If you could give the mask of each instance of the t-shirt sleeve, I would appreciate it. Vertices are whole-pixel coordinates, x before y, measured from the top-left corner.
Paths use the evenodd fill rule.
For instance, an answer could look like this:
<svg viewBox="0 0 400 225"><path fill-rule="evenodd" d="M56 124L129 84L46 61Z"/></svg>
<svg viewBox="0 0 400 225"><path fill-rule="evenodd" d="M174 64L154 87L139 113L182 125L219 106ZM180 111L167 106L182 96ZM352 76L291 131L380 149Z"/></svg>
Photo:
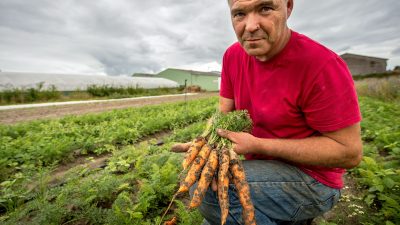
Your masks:
<svg viewBox="0 0 400 225"><path fill-rule="evenodd" d="M228 56L228 51L224 54L223 58L221 75L221 79L220 94L221 97L232 99L234 98L234 94L233 89L231 78L230 76L232 75L229 71L230 65L229 67Z"/></svg>
<svg viewBox="0 0 400 225"><path fill-rule="evenodd" d="M361 121L361 115L359 107L358 100L354 85L354 82L345 62L338 56L330 60L320 71L309 85L306 86L305 99L303 106L303 111L308 125L319 132L326 132L338 130L354 124Z"/></svg>

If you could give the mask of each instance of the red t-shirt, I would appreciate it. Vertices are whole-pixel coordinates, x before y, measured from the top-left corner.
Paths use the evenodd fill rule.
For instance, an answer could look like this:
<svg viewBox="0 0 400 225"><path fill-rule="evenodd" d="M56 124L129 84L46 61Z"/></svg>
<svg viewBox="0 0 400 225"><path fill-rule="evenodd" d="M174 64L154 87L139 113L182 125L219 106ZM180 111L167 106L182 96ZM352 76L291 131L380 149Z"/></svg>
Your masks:
<svg viewBox="0 0 400 225"><path fill-rule="evenodd" d="M236 43L229 47L224 54L220 95L225 98L233 99L237 110L244 109L248 110L253 121L252 135L261 138L275 138L298 139L319 135L323 132L334 131L347 127L360 121L361 117L356 94L352 77L344 61L332 51L305 36L292 31L290 40L281 52L266 62L262 62L247 54L240 44ZM343 187L342 175L346 170L339 168L328 168L319 166L297 165L300 169L325 185L335 188ZM245 159L272 159L264 155L247 154Z"/></svg>

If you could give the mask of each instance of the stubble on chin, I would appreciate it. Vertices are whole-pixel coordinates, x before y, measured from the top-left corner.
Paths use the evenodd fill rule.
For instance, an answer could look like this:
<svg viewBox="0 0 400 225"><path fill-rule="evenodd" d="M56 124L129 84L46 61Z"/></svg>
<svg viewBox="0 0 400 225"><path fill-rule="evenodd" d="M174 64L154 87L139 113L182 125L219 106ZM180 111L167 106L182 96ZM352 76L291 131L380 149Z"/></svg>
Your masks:
<svg viewBox="0 0 400 225"><path fill-rule="evenodd" d="M254 36L256 35L250 36L246 36L244 35L239 41L242 46L248 53L253 52L257 52L257 49L261 49L264 48L269 45L270 46L274 43L274 39L270 36L265 33L261 36ZM246 40L250 38L257 38L262 39L261 41L257 43L253 43L246 41Z"/></svg>

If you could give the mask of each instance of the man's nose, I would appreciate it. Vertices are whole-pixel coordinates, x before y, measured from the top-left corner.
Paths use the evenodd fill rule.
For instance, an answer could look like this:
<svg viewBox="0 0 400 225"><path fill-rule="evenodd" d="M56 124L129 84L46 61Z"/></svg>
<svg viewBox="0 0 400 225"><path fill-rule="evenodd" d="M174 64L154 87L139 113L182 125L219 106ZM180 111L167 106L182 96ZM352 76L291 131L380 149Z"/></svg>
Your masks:
<svg viewBox="0 0 400 225"><path fill-rule="evenodd" d="M251 14L248 14L246 22L246 31L252 33L260 29L259 19L258 16L253 13L249 13Z"/></svg>

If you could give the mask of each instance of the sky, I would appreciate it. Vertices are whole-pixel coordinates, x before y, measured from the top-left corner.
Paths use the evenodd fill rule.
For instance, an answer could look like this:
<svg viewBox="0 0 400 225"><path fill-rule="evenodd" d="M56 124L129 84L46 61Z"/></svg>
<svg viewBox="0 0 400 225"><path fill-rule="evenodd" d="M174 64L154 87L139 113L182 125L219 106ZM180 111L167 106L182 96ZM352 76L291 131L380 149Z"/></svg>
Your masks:
<svg viewBox="0 0 400 225"><path fill-rule="evenodd" d="M206 71L220 71L222 57L227 47L236 41L230 19L229 7L226 0L203 0L199 1L187 0L98 0L94 1L70 0L0 0L0 71L25 72L110 75L129 75L135 73L157 73L167 68L176 68ZM319 42L339 54L346 52L384 58L388 58L388 70L400 64L400 0L355 0L351 1L339 0L294 0L294 10L288 22L290 28Z"/></svg>

